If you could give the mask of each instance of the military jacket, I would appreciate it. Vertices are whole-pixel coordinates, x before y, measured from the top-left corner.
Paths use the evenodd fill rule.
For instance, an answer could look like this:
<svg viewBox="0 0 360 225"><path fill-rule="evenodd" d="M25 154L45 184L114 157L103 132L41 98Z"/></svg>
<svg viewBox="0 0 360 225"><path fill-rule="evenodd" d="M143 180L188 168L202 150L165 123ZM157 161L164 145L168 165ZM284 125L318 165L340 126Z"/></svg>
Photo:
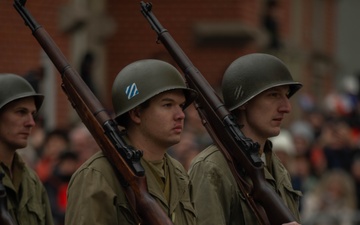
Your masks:
<svg viewBox="0 0 360 225"><path fill-rule="evenodd" d="M195 207L197 211L197 224L200 225L254 225L259 223L253 211L249 208L243 195L240 191L224 156L216 146L212 145L203 151L193 160L192 165L189 171L190 177L193 187L193 196ZM298 208L301 194L301 192L293 190L289 174L275 154L271 150L268 142L267 154L271 157L272 173L271 175L266 166L264 170L266 179L280 196L293 213L298 222L300 219ZM248 181L248 176L243 178Z"/></svg>
<svg viewBox="0 0 360 225"><path fill-rule="evenodd" d="M82 165L72 177L68 189L68 201L65 219L65 225L136 225L134 214L124 193L121 185L112 167L101 151L89 159L86 163ZM182 165L165 153L169 167L170 187L170 202L166 201L163 193L146 163L142 162L147 179L148 191L166 213L175 225L194 225L196 221L195 216L195 211L190 197L189 180L188 176Z"/></svg>
<svg viewBox="0 0 360 225"><path fill-rule="evenodd" d="M25 164L19 155L15 153L13 165L13 181L9 176L9 169L2 163L0 167L1 172L5 174L3 181L6 190L7 198L7 207L11 216L18 225L53 225L53 220L51 212L51 209L47 193L43 185L35 172L27 166Z"/></svg>

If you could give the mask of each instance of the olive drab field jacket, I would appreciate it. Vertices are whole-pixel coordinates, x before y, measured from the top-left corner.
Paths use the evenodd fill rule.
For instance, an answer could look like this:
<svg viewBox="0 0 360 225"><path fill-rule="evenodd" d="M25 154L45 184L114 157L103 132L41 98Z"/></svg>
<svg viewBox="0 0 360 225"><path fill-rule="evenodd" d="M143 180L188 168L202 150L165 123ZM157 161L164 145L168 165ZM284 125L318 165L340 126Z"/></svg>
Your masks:
<svg viewBox="0 0 360 225"><path fill-rule="evenodd" d="M51 209L47 193L44 187L35 172L26 166L19 155L15 153L13 165L13 180L9 177L8 170L4 164L1 164L0 171L6 175L3 179L3 183L6 189L7 199L7 207L11 216L18 225L53 225L53 220L51 212Z"/></svg>
<svg viewBox="0 0 360 225"><path fill-rule="evenodd" d="M259 223L255 215L247 205L246 201L243 195L240 191L228 165L222 153L216 146L212 145L203 151L195 158L189 171L190 177L193 187L193 198L197 214L197 225L254 225ZM273 173L271 175L265 166L265 178L274 188L295 216L298 222L300 217L298 210L301 192L293 190L289 174L280 161L272 151L268 149L266 154L270 154Z"/></svg>
<svg viewBox="0 0 360 225"><path fill-rule="evenodd" d="M136 225L134 215L116 175L110 164L101 151L89 159L86 163L82 165L72 177L68 190L68 199L67 210L65 218L65 225ZM195 212L190 197L188 176L181 164L166 154L169 170L171 187L170 192L170 203L166 202L163 192L159 189L158 185L146 164L142 162L145 171L149 193L159 204L172 220L175 225L195 225Z"/></svg>

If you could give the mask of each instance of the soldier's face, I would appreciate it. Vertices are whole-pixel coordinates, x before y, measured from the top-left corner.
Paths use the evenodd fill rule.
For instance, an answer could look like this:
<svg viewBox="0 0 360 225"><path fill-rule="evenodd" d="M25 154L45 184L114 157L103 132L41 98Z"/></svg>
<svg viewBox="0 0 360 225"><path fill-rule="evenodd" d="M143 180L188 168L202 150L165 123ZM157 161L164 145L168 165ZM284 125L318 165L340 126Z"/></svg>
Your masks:
<svg viewBox="0 0 360 225"><path fill-rule="evenodd" d="M278 135L280 131L280 127L284 119L285 115L291 111L291 106L290 102L288 98L289 86L285 85L286 86L282 86L271 88L261 93L242 106L243 113L241 117L241 121L244 125L244 133L253 138L260 140L264 140L270 137Z"/></svg>
<svg viewBox="0 0 360 225"><path fill-rule="evenodd" d="M27 147L27 141L32 129L35 125L34 116L36 113L36 108L35 103L33 97L27 97L11 102L4 106L2 110L0 110L0 146L5 149L14 150L21 148Z"/></svg>
<svg viewBox="0 0 360 225"><path fill-rule="evenodd" d="M179 142L181 134L183 130L184 122L185 115L183 109L185 102L185 98L182 90L172 90L160 94L154 97L150 101L149 106L139 112L140 128L144 138L146 138L150 141L162 148L167 148Z"/></svg>

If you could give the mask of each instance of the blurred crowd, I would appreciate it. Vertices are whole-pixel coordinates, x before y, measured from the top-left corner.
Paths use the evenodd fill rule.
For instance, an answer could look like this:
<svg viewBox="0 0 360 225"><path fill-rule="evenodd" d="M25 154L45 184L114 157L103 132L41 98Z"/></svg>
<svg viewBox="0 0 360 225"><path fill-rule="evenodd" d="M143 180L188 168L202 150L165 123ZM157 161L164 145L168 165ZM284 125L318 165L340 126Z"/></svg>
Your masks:
<svg viewBox="0 0 360 225"><path fill-rule="evenodd" d="M360 224L360 123L359 119L360 111L359 95L357 90L350 89L330 93L321 103L314 101L303 93L296 104L300 106L301 116L284 126L279 136L272 138L273 149L291 175L294 189L302 191L303 195L300 203L302 219L302 224L335 225ZM52 206L55 224L60 225L64 224L64 215L66 207L66 194L67 186L71 176L81 164L97 151L101 150L85 126L80 122L66 129L56 129L46 132L39 120L36 127L33 131L28 148L19 150L25 160L37 173L47 189ZM186 111L185 128L181 142L169 149L169 154L179 160L187 170L190 166L191 161L199 152L213 142L202 123L194 106L190 106Z"/></svg>
<svg viewBox="0 0 360 225"><path fill-rule="evenodd" d="M69 181L72 175L81 164L85 162L88 158L101 149L98 146L95 140L86 127L80 122L67 129L55 129L47 132L41 125L41 122L39 121L32 134L28 148L18 150L25 162L33 168L37 173L40 179L43 183L49 196L55 225L63 225L66 206L66 193Z"/></svg>

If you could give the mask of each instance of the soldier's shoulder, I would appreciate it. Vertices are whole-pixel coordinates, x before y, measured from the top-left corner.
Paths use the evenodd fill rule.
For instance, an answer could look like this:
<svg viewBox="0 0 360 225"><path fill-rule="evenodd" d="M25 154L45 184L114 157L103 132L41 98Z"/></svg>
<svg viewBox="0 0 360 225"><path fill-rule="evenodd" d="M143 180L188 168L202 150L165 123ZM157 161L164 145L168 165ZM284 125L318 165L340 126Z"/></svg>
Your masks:
<svg viewBox="0 0 360 225"><path fill-rule="evenodd" d="M216 145L210 145L198 154L193 160L193 164L203 162L216 162L223 161L224 159L224 157L222 153Z"/></svg>

